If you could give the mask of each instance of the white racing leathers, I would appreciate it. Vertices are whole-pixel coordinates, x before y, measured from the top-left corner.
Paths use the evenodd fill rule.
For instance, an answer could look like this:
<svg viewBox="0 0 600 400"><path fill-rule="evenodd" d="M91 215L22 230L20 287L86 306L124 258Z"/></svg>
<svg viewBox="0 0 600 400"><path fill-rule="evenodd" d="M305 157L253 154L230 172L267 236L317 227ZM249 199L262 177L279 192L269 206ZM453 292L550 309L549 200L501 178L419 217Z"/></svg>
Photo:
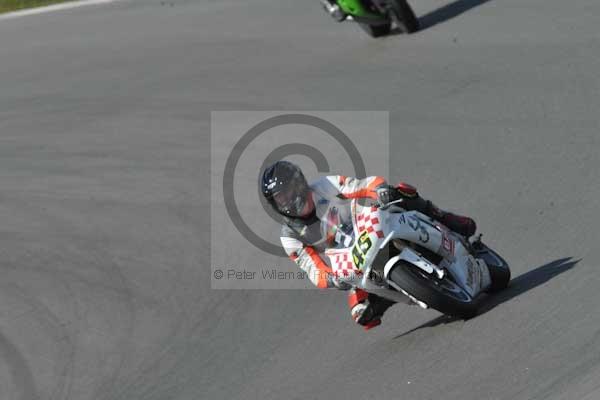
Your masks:
<svg viewBox="0 0 600 400"><path fill-rule="evenodd" d="M281 240L283 247L290 258L305 272L312 283L319 288L337 287L341 289L350 288L337 280L327 262L320 255L329 245L332 240L344 241L344 234L343 230L334 233L323 232L321 220L332 216L331 209L352 199L363 198L372 201L377 201L376 188L386 185L386 181L381 177L374 176L362 179L340 176L327 176L319 179L310 184L312 199L315 205L315 212L307 219L293 218L285 218L281 233ZM341 214L349 207L339 207L340 215L335 215L342 222L347 219L351 230L350 215Z"/></svg>

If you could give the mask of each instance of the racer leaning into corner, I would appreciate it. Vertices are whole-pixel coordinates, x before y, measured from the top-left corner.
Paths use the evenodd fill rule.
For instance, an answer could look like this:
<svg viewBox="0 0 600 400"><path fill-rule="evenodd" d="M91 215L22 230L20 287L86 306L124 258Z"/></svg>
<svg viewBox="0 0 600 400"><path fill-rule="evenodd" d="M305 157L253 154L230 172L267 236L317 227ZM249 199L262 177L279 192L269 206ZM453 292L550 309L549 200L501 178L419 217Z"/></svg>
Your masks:
<svg viewBox="0 0 600 400"><path fill-rule="evenodd" d="M349 291L348 302L353 320L367 330L379 325L384 313L394 302L357 288L352 288L347 284L336 279L330 267L320 254L326 250L328 241L322 239L321 219L331 203L352 199L364 199L378 204L383 207L392 201L402 200L402 208L409 210L416 210L438 221L453 231L468 238L476 232L476 225L473 219L448 212L436 207L432 202L421 197L413 186L403 183L393 186L388 185L384 178L377 176L368 177L363 179L341 176L330 176L322 177L309 184L298 166L288 161L278 161L264 170L260 184L263 195L276 212L282 215L284 220L281 233L281 242L286 253L307 275L313 284L320 288L336 288Z"/></svg>

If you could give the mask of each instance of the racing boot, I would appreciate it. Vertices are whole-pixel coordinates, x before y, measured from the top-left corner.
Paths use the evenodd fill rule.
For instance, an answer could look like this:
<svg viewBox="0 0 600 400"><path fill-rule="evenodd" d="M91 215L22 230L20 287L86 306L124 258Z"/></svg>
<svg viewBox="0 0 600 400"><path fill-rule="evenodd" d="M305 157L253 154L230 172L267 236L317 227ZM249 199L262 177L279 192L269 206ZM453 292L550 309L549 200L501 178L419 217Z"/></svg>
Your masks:
<svg viewBox="0 0 600 400"><path fill-rule="evenodd" d="M429 217L444 224L450 230L466 237L467 239L475 234L477 230L477 225L473 219L471 218L445 211L438 207L429 200L425 200L425 206L422 212Z"/></svg>
<svg viewBox="0 0 600 400"><path fill-rule="evenodd" d="M393 187L384 187L377 189L378 199L379 203L384 206L390 202L400 199L402 199L402 207L408 210L416 210L438 221L443 224L449 229L468 238L475 234L477 227L475 221L468 217L455 214L442 210L430 201L423 198L419 195L416 188L406 183L402 182Z"/></svg>
<svg viewBox="0 0 600 400"><path fill-rule="evenodd" d="M363 326L366 331L381 324L381 318L386 310L396 302L394 302L386 299L358 288L354 288L349 291L348 302L352 317L356 323Z"/></svg>
<svg viewBox="0 0 600 400"><path fill-rule="evenodd" d="M475 234L477 227L475 221L469 217L457 215L449 212L445 212L442 218L439 219L439 221L452 231L457 233L467 238L468 238Z"/></svg>
<svg viewBox="0 0 600 400"><path fill-rule="evenodd" d="M468 217L455 214L442 210L438 208L430 202L432 214L436 216L432 217L437 220L443 224L449 229L467 238L468 238L475 234L477 228L476 224L474 220Z"/></svg>

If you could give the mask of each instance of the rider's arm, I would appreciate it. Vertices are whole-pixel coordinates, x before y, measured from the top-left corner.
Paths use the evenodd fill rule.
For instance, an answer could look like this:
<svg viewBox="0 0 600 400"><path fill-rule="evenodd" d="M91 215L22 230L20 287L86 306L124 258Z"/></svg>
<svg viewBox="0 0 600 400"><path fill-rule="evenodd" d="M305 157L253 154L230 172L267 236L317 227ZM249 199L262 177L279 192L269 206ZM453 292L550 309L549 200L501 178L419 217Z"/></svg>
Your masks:
<svg viewBox="0 0 600 400"><path fill-rule="evenodd" d="M411 209L416 209L420 210L425 207L424 202L418 195L416 188L406 183L402 182L393 187L389 186L384 178L376 176L368 177L363 179L341 176L328 176L326 179L338 192L342 197L347 199L362 198L369 198L374 200L378 200L380 204L385 204L390 201L396 200L401 197L406 201L406 205ZM382 193L376 189L387 189Z"/></svg>
<svg viewBox="0 0 600 400"><path fill-rule="evenodd" d="M362 198L368 198L376 200L378 199L376 189L387 185L386 181L383 177L373 176L362 179L337 175L339 176L328 176L327 179L336 189L342 197L347 199Z"/></svg>
<svg viewBox="0 0 600 400"><path fill-rule="evenodd" d="M323 261L317 251L311 246L307 246L299 240L295 238L287 236L282 236L281 241L284 249L290 258L306 273L313 284L319 288L328 288L335 287L331 268Z"/></svg>

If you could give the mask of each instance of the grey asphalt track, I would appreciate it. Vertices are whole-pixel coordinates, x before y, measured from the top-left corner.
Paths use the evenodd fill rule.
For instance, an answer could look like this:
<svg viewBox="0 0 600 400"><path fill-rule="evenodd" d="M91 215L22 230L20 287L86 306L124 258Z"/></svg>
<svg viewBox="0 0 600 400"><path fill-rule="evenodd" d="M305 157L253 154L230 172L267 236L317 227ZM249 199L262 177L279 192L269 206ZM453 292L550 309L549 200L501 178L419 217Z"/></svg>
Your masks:
<svg viewBox="0 0 600 400"><path fill-rule="evenodd" d="M127 1L0 22L0 399L147 400L186 399L541 399L594 400L600 398L600 280L598 260L600 136L600 3L594 0L501 0L413 1L426 29L410 37L395 36L373 41L352 24L336 24L323 14L316 1L235 0L201 1ZM513 264L513 287L490 300L481 316L465 322L442 319L436 312L398 306L389 310L381 327L366 333L352 324L340 291L226 291L210 289L209 218L210 111L215 110L390 110L391 120L391 179L405 179L417 185L424 196L476 218L485 238ZM225 157L230 150L224 137L213 157ZM260 263L262 254L249 250L248 262Z"/></svg>

